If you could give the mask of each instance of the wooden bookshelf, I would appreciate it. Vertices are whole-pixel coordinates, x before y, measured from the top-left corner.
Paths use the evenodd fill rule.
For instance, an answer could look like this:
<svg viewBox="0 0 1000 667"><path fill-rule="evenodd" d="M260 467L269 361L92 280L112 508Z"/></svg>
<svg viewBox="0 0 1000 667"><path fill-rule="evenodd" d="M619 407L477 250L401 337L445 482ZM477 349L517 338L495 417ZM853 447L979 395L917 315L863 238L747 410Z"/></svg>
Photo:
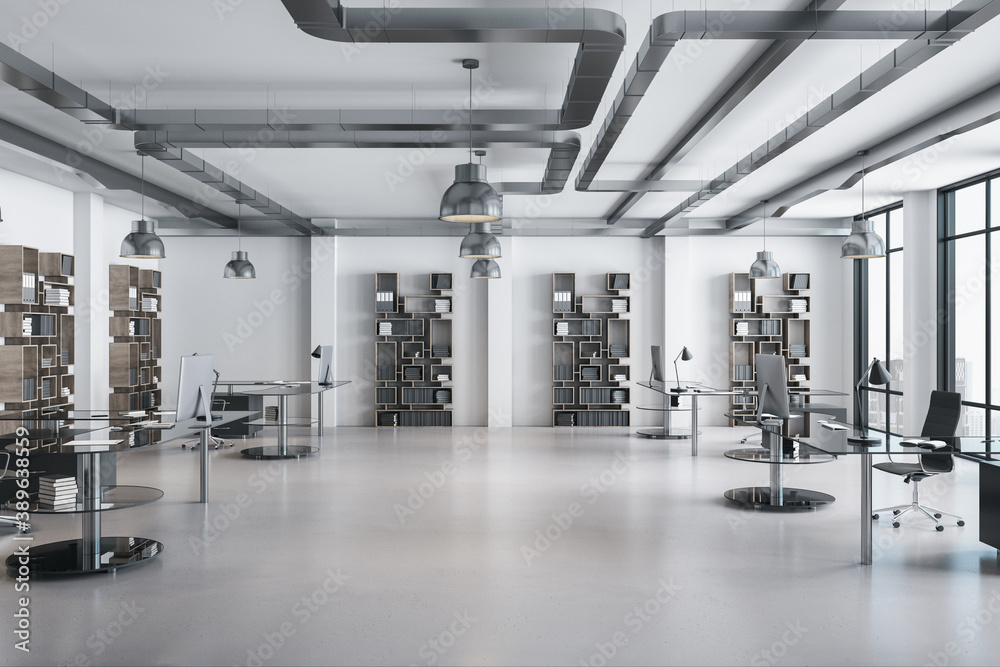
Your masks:
<svg viewBox="0 0 1000 667"><path fill-rule="evenodd" d="M26 246L0 245L0 336L3 340L0 350L0 408L5 416L15 415L29 419L42 416L46 412L73 408L75 385L73 370L75 358L73 309L75 305L74 260L73 255L43 252Z"/></svg>
<svg viewBox="0 0 1000 667"><path fill-rule="evenodd" d="M609 294L597 295L576 295L576 273L553 273L552 278L552 380L552 425L556 427L575 426L629 426L630 391L627 385L629 380L630 334L630 296L624 293L630 289L631 282L629 273L606 273L604 284Z"/></svg>
<svg viewBox="0 0 1000 667"><path fill-rule="evenodd" d="M812 309L812 298L807 293L811 286L811 276L807 273L787 273L778 278L751 278L745 273L733 273L729 275L730 347L729 382L733 391L740 392L732 398L730 409L731 413L746 418L752 418L756 412L756 398L748 394L755 386L754 354L779 354L786 357L789 394L804 393L811 378L811 370L808 362L811 352L809 313ZM787 423L785 435L790 435Z"/></svg>
<svg viewBox="0 0 1000 667"><path fill-rule="evenodd" d="M452 312L453 296L444 293L453 290L453 276L449 273L429 273L428 278L429 294L400 295L398 273L377 273L375 277L376 296L375 303L375 419L376 427L449 427L453 425L454 380L453 369L454 345Z"/></svg>
<svg viewBox="0 0 1000 667"><path fill-rule="evenodd" d="M109 409L113 411L140 410L152 411L161 407L162 397L159 382L162 371L160 364L162 353L162 321L158 318L163 304L159 291L162 287L162 275L160 271L143 269L129 265L111 265L109 269L109 301L111 313L109 320L109 384L112 392L109 397Z"/></svg>

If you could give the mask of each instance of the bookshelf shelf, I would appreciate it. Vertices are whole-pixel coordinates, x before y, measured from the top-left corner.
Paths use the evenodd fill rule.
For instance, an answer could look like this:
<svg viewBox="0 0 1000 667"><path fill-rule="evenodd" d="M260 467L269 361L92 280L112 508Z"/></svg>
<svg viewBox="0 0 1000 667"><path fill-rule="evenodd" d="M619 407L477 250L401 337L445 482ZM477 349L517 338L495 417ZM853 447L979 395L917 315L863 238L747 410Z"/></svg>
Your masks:
<svg viewBox="0 0 1000 667"><path fill-rule="evenodd" d="M778 278L762 278L752 279L745 273L734 273L729 276L730 338L730 384L733 391L742 392L732 398L730 410L734 415L750 418L756 413L756 398L748 393L753 389L755 379L754 354L778 354L786 356L789 393L806 391L811 376L810 365L803 363L811 354L809 313L812 309L812 298L806 293L812 285L809 273L787 273Z"/></svg>
<svg viewBox="0 0 1000 667"><path fill-rule="evenodd" d="M74 258L70 254L40 252L34 248L15 245L0 245L0 335L3 339L0 352L0 412L9 417L37 418L42 412L73 408L74 319L71 310L75 305Z"/></svg>
<svg viewBox="0 0 1000 667"><path fill-rule="evenodd" d="M144 269L129 265L110 265L109 270L109 306L111 313L109 320L109 382L112 392L109 397L109 409L113 411L158 409L162 403L162 393L158 385L162 373L157 361L162 355L162 321L158 318L163 306L159 291L162 287L161 271Z"/></svg>
<svg viewBox="0 0 1000 667"><path fill-rule="evenodd" d="M453 358L453 321L451 317L454 297L442 293L454 289L453 276L449 273L431 273L427 276L430 294L414 295L399 295L399 273L377 273L375 277L376 294L375 331L376 336L375 359L376 370L375 421L377 427L439 427L452 425L453 386L453 365L441 362Z"/></svg>
<svg viewBox="0 0 1000 667"><path fill-rule="evenodd" d="M630 273L608 273L604 277L604 284L609 294L576 296L576 273L552 273L553 322L551 332L553 337L552 360L553 387L552 392L553 412L552 423L555 427L578 426L629 426L630 391L624 384L629 380L629 367L626 362L630 353L630 297L620 294L631 288Z"/></svg>

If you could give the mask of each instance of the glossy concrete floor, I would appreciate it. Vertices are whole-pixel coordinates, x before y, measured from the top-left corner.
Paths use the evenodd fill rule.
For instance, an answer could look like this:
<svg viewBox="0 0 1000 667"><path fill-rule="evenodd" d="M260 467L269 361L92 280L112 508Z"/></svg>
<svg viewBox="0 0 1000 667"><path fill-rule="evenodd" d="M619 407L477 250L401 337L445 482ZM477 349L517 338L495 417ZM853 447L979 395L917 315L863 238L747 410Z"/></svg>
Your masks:
<svg viewBox="0 0 1000 667"><path fill-rule="evenodd" d="M165 498L147 506L104 514L105 534L153 536L166 547L150 564L110 574L30 581L31 653L13 650L14 580L0 580L5 664L355 664L571 665L708 664L794 665L799 664L996 664L1000 653L1000 584L996 551L978 542L978 470L962 461L955 475L925 483L926 496L940 506L964 513L968 526L938 532L919 520L897 531L885 524L876 528L876 563L868 569L859 563L859 461L854 459L788 469L788 484L833 493L838 502L818 512L778 514L739 510L722 500L727 487L767 483L767 467L723 458L745 430L707 427L698 458L691 458L688 442L643 440L624 429L327 429L320 456L295 461L259 462L241 459L235 449L212 452L211 504L197 505L198 455L171 444L120 457L120 482L162 487ZM38 543L79 536L78 518L38 516L33 534ZM911 489L897 478L875 473L875 503L905 502ZM1 553L15 549L11 531L2 528Z"/></svg>

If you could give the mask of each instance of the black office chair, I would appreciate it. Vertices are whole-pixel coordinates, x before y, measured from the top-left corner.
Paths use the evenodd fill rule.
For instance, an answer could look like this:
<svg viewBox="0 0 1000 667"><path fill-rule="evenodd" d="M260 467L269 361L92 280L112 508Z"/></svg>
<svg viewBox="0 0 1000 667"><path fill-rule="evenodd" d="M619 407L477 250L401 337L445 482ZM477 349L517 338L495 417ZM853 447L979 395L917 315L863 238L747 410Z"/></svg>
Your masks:
<svg viewBox="0 0 1000 667"><path fill-rule="evenodd" d="M954 467L954 456L949 453L920 453L916 463L899 463L892 461L875 464L874 468L902 477L906 483L913 482L912 503L876 510L873 514L872 519L877 521L880 512L893 511L893 528L900 527L899 519L908 512L917 510L935 522L937 531L944 531L944 526L937 520L944 516L949 516L957 519L957 526L964 526L965 522L960 516L920 504L919 493L919 482L929 477L952 472ZM940 439L954 436L959 423L961 412L961 395L955 392L933 391L921 436L933 439Z"/></svg>

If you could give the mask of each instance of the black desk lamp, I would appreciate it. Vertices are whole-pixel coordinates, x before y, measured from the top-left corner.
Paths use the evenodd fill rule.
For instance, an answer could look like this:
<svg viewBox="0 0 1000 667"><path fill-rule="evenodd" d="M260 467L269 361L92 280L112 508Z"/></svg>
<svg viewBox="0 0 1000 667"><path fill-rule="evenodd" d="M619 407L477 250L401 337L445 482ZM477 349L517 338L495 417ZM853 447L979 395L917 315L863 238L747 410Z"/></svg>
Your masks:
<svg viewBox="0 0 1000 667"><path fill-rule="evenodd" d="M867 447L882 443L881 439L868 436L868 412L863 408L861 394L862 385L866 382L871 385L885 385L892 381L892 377L885 367L877 358L874 358L866 371L862 375L855 387L855 393L856 405L861 423L861 436L852 436L847 439L850 445Z"/></svg>
<svg viewBox="0 0 1000 667"><path fill-rule="evenodd" d="M679 379L678 360L687 361L693 359L693 355L685 345L674 360L676 387L673 391L678 392L682 392Z"/></svg>

